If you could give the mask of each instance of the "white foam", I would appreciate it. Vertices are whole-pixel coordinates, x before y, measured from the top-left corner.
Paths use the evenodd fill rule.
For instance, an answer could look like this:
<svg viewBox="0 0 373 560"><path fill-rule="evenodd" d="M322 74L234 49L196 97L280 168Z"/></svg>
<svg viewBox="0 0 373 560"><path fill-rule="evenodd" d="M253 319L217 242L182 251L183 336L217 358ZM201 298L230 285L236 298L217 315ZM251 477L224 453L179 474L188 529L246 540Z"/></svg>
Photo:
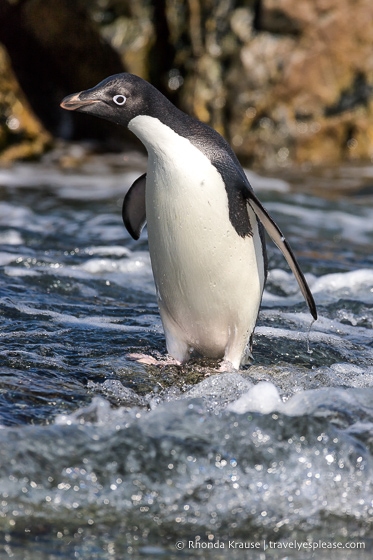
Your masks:
<svg viewBox="0 0 373 560"><path fill-rule="evenodd" d="M360 269L354 271L339 273L328 274L317 279L312 286L312 293L326 295L329 302L332 299L336 301L341 298L357 299L373 303L373 270L369 269Z"/></svg>
<svg viewBox="0 0 373 560"><path fill-rule="evenodd" d="M4 169L0 169L0 185L8 186L37 188L44 187L51 189L57 190L59 197L63 199L76 200L99 200L106 199L119 194L124 196L128 189L133 182L142 172L109 173L103 169L101 173L86 173L82 172L76 173L69 171L64 173L60 170L44 168L41 166L24 163L13 166L11 170Z"/></svg>
<svg viewBox="0 0 373 560"><path fill-rule="evenodd" d="M128 248L121 246L112 245L110 246L97 246L87 247L84 252L90 255L113 256L129 257L133 254Z"/></svg>
<svg viewBox="0 0 373 560"><path fill-rule="evenodd" d="M303 341L305 342L310 341L316 343L325 343L331 345L340 346L345 344L339 336L329 333L311 331L301 332L297 330L276 327L258 326L255 330L256 334L264 335L267 338L285 338L289 340Z"/></svg>
<svg viewBox="0 0 373 560"><path fill-rule="evenodd" d="M282 413L288 416L301 416L315 414L319 416L330 413L330 409L338 408L339 407L344 410L365 408L368 402L368 408L372 408L371 401L368 393L366 399L362 398L361 388L353 388L348 390L340 387L326 387L318 389L307 390L296 393L287 401L283 402L275 385L269 382L260 382L237 400L228 405L227 410L240 414L244 414L250 412L259 412L264 414L268 414L276 412ZM365 391L373 391L370 385Z"/></svg>
<svg viewBox="0 0 373 560"><path fill-rule="evenodd" d="M352 271L328 274L322 276L318 278L313 275L306 275L306 277L317 304L329 304L344 299L362 301L369 304L373 303L373 270L369 269L359 269ZM293 291L296 287L292 277L292 273L284 271L279 272L277 269L270 272L269 279L269 283L272 281L284 292L290 294L287 296L280 296L265 290L263 296L263 304L270 307L275 306L291 305L300 302L303 298L299 289L294 294Z"/></svg>
<svg viewBox="0 0 373 560"><path fill-rule="evenodd" d="M17 267L7 266L5 267L4 268L4 272L7 276L12 277L25 277L38 276L41 274L35 270L27 268Z"/></svg>
<svg viewBox="0 0 373 560"><path fill-rule="evenodd" d="M340 238L357 243L366 243L372 241L373 227L373 213L371 208L367 207L360 207L358 211L359 215L337 210L331 211L330 209L324 210L320 208L309 208L299 205L294 205L277 202L270 202L266 204L267 211L275 212L284 217L284 222L287 216L295 231L302 229L302 234L304 234L304 228L309 229L309 231L324 230L337 233Z"/></svg>
<svg viewBox="0 0 373 560"><path fill-rule="evenodd" d="M0 205L0 225L4 225L9 228L20 229L27 229L28 232L44 233L58 231L67 222L64 218L53 215L49 215L37 214L27 207L6 202L2 202Z"/></svg>
<svg viewBox="0 0 373 560"><path fill-rule="evenodd" d="M32 214L31 210L20 205L16 205L9 203L3 200L0 206L0 223L8 224L11 223L21 226L28 222L23 221L28 218Z"/></svg>
<svg viewBox="0 0 373 560"><path fill-rule="evenodd" d="M135 257L130 259L127 258L123 259L97 258L93 258L88 260L84 263L76 267L78 269L84 270L92 274L104 274L107 272L119 272L123 274L131 274L141 272L139 273L145 272L146 273L150 272L150 261L148 253L139 254Z"/></svg>
<svg viewBox="0 0 373 560"><path fill-rule="evenodd" d="M19 256L19 255L13 253L1 252L0 253L0 266L4 266L10 263L15 261Z"/></svg>
<svg viewBox="0 0 373 560"><path fill-rule="evenodd" d="M20 245L24 243L24 240L20 234L17 230L10 229L0 233L0 244L15 245Z"/></svg>
<svg viewBox="0 0 373 560"><path fill-rule="evenodd" d="M13 300L10 304L8 298L3 298L1 301L5 306L14 308L27 315L40 316L48 317L58 324L71 324L75 326L86 327L92 327L127 332L136 332L148 330L145 326L130 326L117 323L115 318L96 316L91 315L86 317L78 317L45 309L41 309L22 303L14 302Z"/></svg>
<svg viewBox="0 0 373 560"><path fill-rule="evenodd" d="M279 410L283 407L283 404L277 389L275 385L267 381L263 381L252 387L248 392L244 394L237 400L229 405L228 405L227 410L242 414L248 412L259 412L265 414L271 413L272 411Z"/></svg>
<svg viewBox="0 0 373 560"><path fill-rule="evenodd" d="M126 258L107 258L109 257L98 258L94 257L77 266L72 267L70 270L72 276L84 274L95 276L102 276L117 284L128 288L140 290L150 294L155 294L155 289L149 253L145 251L128 252ZM60 272L65 275L69 273L67 270Z"/></svg>

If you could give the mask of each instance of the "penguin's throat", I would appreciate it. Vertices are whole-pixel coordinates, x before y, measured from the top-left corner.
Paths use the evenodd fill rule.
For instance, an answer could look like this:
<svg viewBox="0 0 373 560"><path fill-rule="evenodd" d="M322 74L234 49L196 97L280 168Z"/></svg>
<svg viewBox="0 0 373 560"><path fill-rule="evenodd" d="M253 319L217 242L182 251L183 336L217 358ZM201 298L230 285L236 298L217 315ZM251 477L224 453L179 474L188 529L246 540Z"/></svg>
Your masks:
<svg viewBox="0 0 373 560"><path fill-rule="evenodd" d="M128 128L137 136L147 149L149 155L152 153L159 154L175 151L175 145L178 145L180 142L190 144L189 140L181 136L168 126L161 122L158 118L145 115L138 115L129 122Z"/></svg>

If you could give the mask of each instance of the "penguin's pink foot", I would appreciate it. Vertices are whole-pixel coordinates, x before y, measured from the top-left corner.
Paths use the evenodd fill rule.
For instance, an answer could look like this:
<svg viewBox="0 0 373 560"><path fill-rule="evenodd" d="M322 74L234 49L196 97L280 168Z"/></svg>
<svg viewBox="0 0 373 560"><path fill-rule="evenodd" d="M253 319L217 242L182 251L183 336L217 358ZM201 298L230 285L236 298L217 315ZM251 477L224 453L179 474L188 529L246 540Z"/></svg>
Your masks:
<svg viewBox="0 0 373 560"><path fill-rule="evenodd" d="M237 370L229 360L223 360L220 364L218 371L221 373L233 373L237 371Z"/></svg>
<svg viewBox="0 0 373 560"><path fill-rule="evenodd" d="M150 355L139 353L131 353L126 356L129 359L145 365L152 365L156 366L161 367L169 365L180 365L180 362L179 362L170 356L164 357L158 359Z"/></svg>

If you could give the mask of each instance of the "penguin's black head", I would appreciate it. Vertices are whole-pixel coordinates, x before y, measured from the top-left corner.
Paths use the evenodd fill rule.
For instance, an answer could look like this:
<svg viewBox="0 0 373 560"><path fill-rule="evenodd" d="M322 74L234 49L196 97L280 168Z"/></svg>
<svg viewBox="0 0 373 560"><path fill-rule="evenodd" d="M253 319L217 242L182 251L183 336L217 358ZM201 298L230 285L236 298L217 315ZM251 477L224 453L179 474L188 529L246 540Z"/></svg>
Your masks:
<svg viewBox="0 0 373 560"><path fill-rule="evenodd" d="M158 105L157 98L161 95L159 91L150 84L144 80L134 75L127 73L122 73L108 77L93 88L77 93L65 97L61 103L61 107L68 110L73 110L93 115L110 121L127 127L131 119L140 114L151 114L153 105Z"/></svg>

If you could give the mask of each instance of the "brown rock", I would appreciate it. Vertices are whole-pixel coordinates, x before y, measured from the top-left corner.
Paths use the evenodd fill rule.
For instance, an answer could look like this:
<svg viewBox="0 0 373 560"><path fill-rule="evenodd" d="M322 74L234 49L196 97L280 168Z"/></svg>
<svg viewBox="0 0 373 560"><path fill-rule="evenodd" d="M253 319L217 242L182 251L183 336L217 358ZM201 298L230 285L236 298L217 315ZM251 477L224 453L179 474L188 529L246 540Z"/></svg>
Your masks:
<svg viewBox="0 0 373 560"><path fill-rule="evenodd" d="M373 90L373 4L368 0L319 0L312 2L305 0L262 0L256 24L256 36L245 41L229 72L230 93L228 102L233 108L233 115L228 129L239 156L261 165L286 164L290 162L332 163L351 158L370 158L373 154L373 131L371 94Z"/></svg>
<svg viewBox="0 0 373 560"><path fill-rule="evenodd" d="M151 49L155 41L155 31L152 16L152 11L150 3L141 1L115 2L112 7L115 8L115 16L107 21L98 4L87 1L86 6L95 20L100 21L100 31L107 43L111 45L120 56L124 68L129 72L137 75L146 79L150 79L149 68L149 60Z"/></svg>
<svg viewBox="0 0 373 560"><path fill-rule="evenodd" d="M0 125L0 164L6 164L16 159L27 159L42 154L51 143L51 137L45 130L40 122L34 114L17 81L13 73L8 56L4 48L0 44L0 104L2 117Z"/></svg>
<svg viewBox="0 0 373 560"><path fill-rule="evenodd" d="M179 84L182 88L178 89L178 95L174 96L174 100L185 111L208 123L223 134L227 134L227 108L226 67L231 58L233 53L237 51L239 42L231 28L230 17L235 4L234 0L184 0L184 2L175 3L172 8L168 7L167 13L170 33L170 37L176 46L174 59L170 63L172 68L177 69L180 73L181 78ZM237 22L238 33L245 33L241 25Z"/></svg>

